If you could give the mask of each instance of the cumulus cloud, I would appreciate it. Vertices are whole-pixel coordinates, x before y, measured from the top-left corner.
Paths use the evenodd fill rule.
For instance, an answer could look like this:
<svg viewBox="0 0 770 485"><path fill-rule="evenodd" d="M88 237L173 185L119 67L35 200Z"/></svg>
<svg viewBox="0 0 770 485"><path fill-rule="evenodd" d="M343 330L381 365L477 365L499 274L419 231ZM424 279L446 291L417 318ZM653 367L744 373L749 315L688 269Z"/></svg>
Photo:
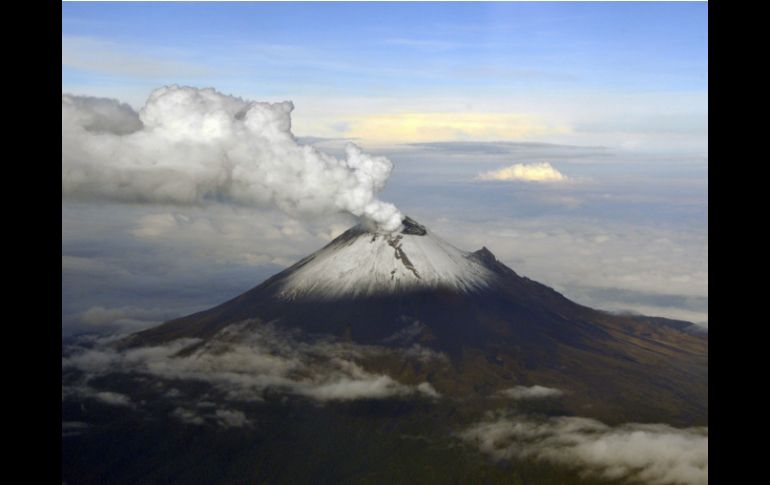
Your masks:
<svg viewBox="0 0 770 485"><path fill-rule="evenodd" d="M516 386L512 388L502 390L498 392L499 395L513 399L537 399L560 396L564 393L558 389L545 387L538 385L532 386Z"/></svg>
<svg viewBox="0 0 770 485"><path fill-rule="evenodd" d="M478 446L481 451L497 459L532 458L580 469L583 474L597 476L611 480L623 479L633 483L666 484L706 484L708 480L708 428L676 428L663 424L639 424L633 423L612 427L595 420L577 417L560 417L541 420L525 417L506 417L498 415L476 424L461 433L463 439Z"/></svg>
<svg viewBox="0 0 770 485"><path fill-rule="evenodd" d="M567 177L562 174L548 163L544 162L542 163L522 164L520 163L496 170L481 173L478 177L480 180L497 181L513 181L536 182L561 182L567 180Z"/></svg>
<svg viewBox="0 0 770 485"><path fill-rule="evenodd" d="M297 142L291 131L292 102L269 103L250 101L220 93L211 88L199 89L173 85L154 90L138 114L119 101L62 95L62 195L73 198L200 205L212 202L223 202L246 206L273 206L291 214L318 214L344 211L374 221L383 231L397 230L403 217L396 207L377 198L394 166L386 157L369 155L353 144L346 145L344 157L338 158Z"/></svg>
<svg viewBox="0 0 770 485"><path fill-rule="evenodd" d="M398 352L406 360L414 349L390 349L321 339L313 342L305 342L298 339L291 333L273 326L247 321L240 325L228 327L206 342L195 339L180 339L163 346L133 348L120 351L108 345L93 345L89 348L76 347L69 350L62 363L64 369L76 369L85 375L85 383L76 384L81 389L91 378L117 372L136 375L147 375L169 380L189 380L209 383L224 394L229 401L260 401L268 390L307 397L319 401L342 401L362 399L381 399L402 396L438 397L436 390L427 382L411 385L400 383L387 375L368 371L358 362L361 358L374 356L384 352ZM184 420L191 417L179 411L177 417ZM94 394L81 394L75 395L90 397ZM414 359L426 359L425 354Z"/></svg>
<svg viewBox="0 0 770 485"><path fill-rule="evenodd" d="M118 135L124 135L138 131L142 128L142 123L137 113L127 104L110 99L86 96L62 96L62 119L63 131L65 122L93 133L110 133Z"/></svg>

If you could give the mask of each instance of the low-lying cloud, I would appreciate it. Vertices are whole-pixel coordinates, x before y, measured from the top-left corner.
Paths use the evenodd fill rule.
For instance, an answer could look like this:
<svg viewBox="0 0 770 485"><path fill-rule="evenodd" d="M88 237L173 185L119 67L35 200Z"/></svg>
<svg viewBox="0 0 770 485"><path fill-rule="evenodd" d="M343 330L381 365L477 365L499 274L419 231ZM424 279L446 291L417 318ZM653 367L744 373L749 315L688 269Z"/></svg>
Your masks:
<svg viewBox="0 0 770 485"><path fill-rule="evenodd" d="M63 386L62 391L62 400L72 398L78 399L87 398L94 399L108 405L119 406L133 407L133 403L129 396L124 394L111 391L100 391L85 384L70 386Z"/></svg>
<svg viewBox="0 0 770 485"><path fill-rule="evenodd" d="M544 162L542 163L522 164L520 163L499 169L481 173L478 177L480 180L493 181L513 181L536 182L562 182L567 180L567 177L562 174L548 163Z"/></svg>
<svg viewBox="0 0 770 485"><path fill-rule="evenodd" d="M513 399L519 400L522 399L538 399L561 396L564 393L558 389L537 385L531 386L516 386L512 388L502 390L498 392L499 395Z"/></svg>
<svg viewBox="0 0 770 485"><path fill-rule="evenodd" d="M519 273L552 287L574 301L590 307L613 311L634 310L641 314L687 320L702 323L708 320L708 236L699 229L680 224L652 224L644 222L604 221L576 216L508 217L496 215L495 220L479 221L451 218L437 220L429 228L461 248L488 247L500 260Z"/></svg>
<svg viewBox="0 0 770 485"><path fill-rule="evenodd" d="M664 484L706 484L708 480L708 428L676 428L663 424L640 424L634 423L611 427L592 419L576 417L561 417L539 420L523 416L506 417L498 415L470 427L459 435L465 440L479 447L481 451L499 460L518 458L536 459L579 469L583 475L615 480L622 479L633 483Z"/></svg>
<svg viewBox="0 0 770 485"><path fill-rule="evenodd" d="M392 231L400 227L403 216L396 207L377 198L391 174L393 163L385 157L368 155L355 145L347 144L343 158L332 156L307 145L300 145L291 132L291 113L294 107L290 101L275 103L256 102L222 94L210 88L200 89L173 85L154 90L139 113L115 100L78 96L62 95L62 195L73 198L190 205L222 202L246 206L274 206L290 214L311 214L345 212L374 221L382 230Z"/></svg>
<svg viewBox="0 0 770 485"><path fill-rule="evenodd" d="M225 395L228 401L261 401L268 391L302 396L318 401L341 401L416 396L434 398L440 396L430 384L425 382L414 385L403 384L384 374L367 371L359 362L362 358L375 356L383 352L400 352L403 358L420 360L431 357L426 354L415 353L414 347L394 350L376 346L366 346L329 340L301 341L293 334L273 326L246 322L242 325L228 327L206 342L195 339L179 339L162 346L140 347L118 350L108 345L97 345L90 348L71 348L63 359L63 368L79 370L85 377L71 388L86 389L94 377L118 373L151 376L161 379L206 382ZM63 398L72 395L72 391L63 392ZM93 393L77 395L92 398ZM184 420L184 413L180 412L180 418Z"/></svg>
<svg viewBox="0 0 770 485"><path fill-rule="evenodd" d="M225 407L221 407L213 409L216 405L211 405L204 402L203 405L198 405L195 409L191 408L179 407L175 408L169 415L171 417L184 424L190 425L201 426L207 424L212 424L224 428L241 428L253 426L253 422L242 411Z"/></svg>

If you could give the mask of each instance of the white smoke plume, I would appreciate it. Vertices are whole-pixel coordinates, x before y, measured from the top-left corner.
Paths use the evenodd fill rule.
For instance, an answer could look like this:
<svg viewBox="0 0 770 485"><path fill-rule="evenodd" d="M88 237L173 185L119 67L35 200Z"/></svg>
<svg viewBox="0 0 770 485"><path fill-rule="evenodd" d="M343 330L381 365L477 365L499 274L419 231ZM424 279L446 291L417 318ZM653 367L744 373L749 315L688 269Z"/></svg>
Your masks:
<svg viewBox="0 0 770 485"><path fill-rule="evenodd" d="M138 114L129 106L109 99L62 95L62 193L64 197L178 204L203 204L214 201L249 206L274 206L292 215L337 212L345 211L376 223L381 230L389 232L399 229L403 216L396 207L377 198L394 166L386 157L368 155L355 145L348 144L345 158L338 158L297 142L291 131L292 102L269 103L250 101L220 93L212 88L201 89L171 85L154 90Z"/></svg>

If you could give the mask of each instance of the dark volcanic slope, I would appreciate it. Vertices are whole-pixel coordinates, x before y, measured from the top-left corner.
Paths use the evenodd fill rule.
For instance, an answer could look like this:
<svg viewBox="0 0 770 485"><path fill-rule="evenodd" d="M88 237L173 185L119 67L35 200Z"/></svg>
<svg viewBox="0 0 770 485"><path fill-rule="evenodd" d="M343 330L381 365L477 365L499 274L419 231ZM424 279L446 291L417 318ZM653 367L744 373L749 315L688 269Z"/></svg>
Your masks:
<svg viewBox="0 0 770 485"><path fill-rule="evenodd" d="M680 322L656 318L614 315L576 304L549 287L520 276L499 261L485 248L465 256L471 262L489 271L485 286L464 291L448 286L418 286L398 291L329 297L311 293L287 299L284 291L294 274L328 252L344 251L373 237L360 228L353 228L319 251L240 296L211 309L171 321L132 336L127 345L155 345L183 337L207 338L232 323L253 319L298 328L310 333L331 334L361 343L394 344L393 335L407 328L415 329L414 342L448 354L453 365L450 375L429 369L410 370L431 381L441 394L459 397L483 397L513 385L544 385L565 390L564 403L570 413L600 418L608 422L665 420L675 425L708 424L708 335L691 332ZM430 237L414 222L399 237L413 238ZM411 263L408 248L394 246L394 256L403 264ZM404 369L391 368L396 377Z"/></svg>

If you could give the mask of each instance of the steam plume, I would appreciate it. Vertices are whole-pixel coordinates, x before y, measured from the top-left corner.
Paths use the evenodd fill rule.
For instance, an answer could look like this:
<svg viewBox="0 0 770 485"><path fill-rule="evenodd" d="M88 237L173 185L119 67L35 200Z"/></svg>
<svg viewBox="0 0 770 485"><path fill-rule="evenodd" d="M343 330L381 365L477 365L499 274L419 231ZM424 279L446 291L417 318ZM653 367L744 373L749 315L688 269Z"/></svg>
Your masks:
<svg viewBox="0 0 770 485"><path fill-rule="evenodd" d="M201 89L172 85L155 90L138 114L128 105L109 99L62 95L62 193L64 197L181 204L202 204L214 201L250 206L274 206L290 214L336 212L343 211L374 221L382 231L394 231L400 227L403 216L395 206L377 199L377 194L384 186L392 170L392 162L384 157L368 155L355 145L348 144L345 158L338 158L297 143L291 132L292 102L269 103L249 101L222 94L211 88Z"/></svg>

